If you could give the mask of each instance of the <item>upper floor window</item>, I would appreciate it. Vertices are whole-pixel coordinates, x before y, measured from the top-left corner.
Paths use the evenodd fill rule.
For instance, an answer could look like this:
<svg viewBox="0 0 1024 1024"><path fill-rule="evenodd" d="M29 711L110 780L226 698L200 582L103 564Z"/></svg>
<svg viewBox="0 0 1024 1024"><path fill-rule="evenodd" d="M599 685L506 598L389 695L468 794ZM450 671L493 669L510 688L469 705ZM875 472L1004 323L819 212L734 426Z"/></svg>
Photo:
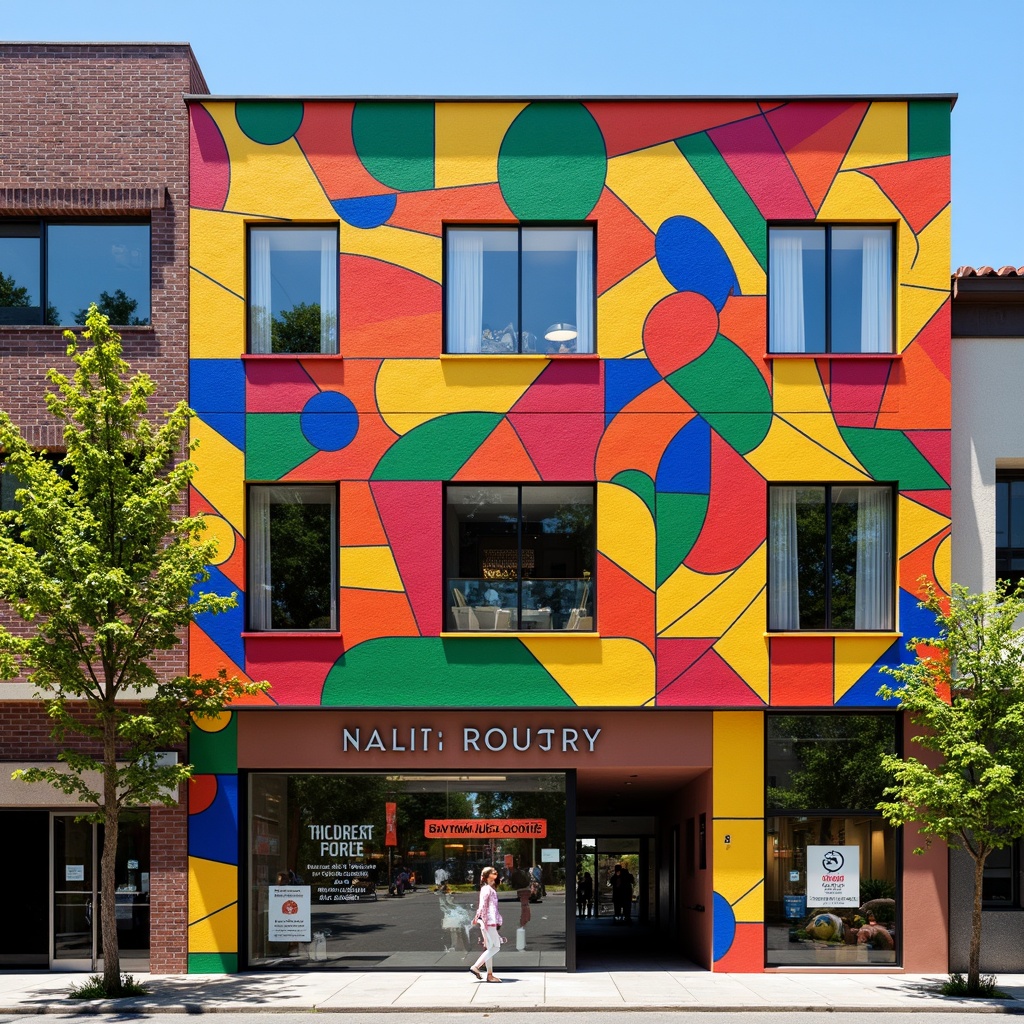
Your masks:
<svg viewBox="0 0 1024 1024"><path fill-rule="evenodd" d="M1024 471L996 472L996 577L1014 586L1024 577Z"/></svg>
<svg viewBox="0 0 1024 1024"><path fill-rule="evenodd" d="M894 565L893 490L891 486L825 485L771 486L769 493L768 576L769 630L890 630L894 628Z"/></svg>
<svg viewBox="0 0 1024 1024"><path fill-rule="evenodd" d="M773 353L887 353L893 351L893 230L889 226L776 226L769 229L769 350Z"/></svg>
<svg viewBox="0 0 1024 1024"><path fill-rule="evenodd" d="M986 860L983 871L982 894L983 906L987 908L1015 908L1020 906L1021 841L1017 838L1011 845L991 852Z"/></svg>
<svg viewBox="0 0 1024 1024"><path fill-rule="evenodd" d="M502 354L526 353L557 354L594 352L595 291L594 227L515 226L511 227L449 227L446 237L446 351L450 353L479 353Z"/></svg>
<svg viewBox="0 0 1024 1024"><path fill-rule="evenodd" d="M133 326L150 324L150 224L136 221L0 220L0 324L15 325L42 324L61 326L84 324L89 305L94 302L115 326Z"/></svg>
<svg viewBox="0 0 1024 1024"><path fill-rule="evenodd" d="M337 628L337 490L334 486L303 484L250 485L249 492L249 529L247 543L249 570L248 602L249 628L256 630L329 630Z"/></svg>
<svg viewBox="0 0 1024 1024"><path fill-rule="evenodd" d="M445 612L449 630L594 630L594 613L595 487L590 485L448 485L446 492L445 525L446 567Z"/></svg>
<svg viewBox="0 0 1024 1024"><path fill-rule="evenodd" d="M336 353L338 349L338 278L339 244L337 227L276 225L251 227L249 237L249 348L252 353Z"/></svg>

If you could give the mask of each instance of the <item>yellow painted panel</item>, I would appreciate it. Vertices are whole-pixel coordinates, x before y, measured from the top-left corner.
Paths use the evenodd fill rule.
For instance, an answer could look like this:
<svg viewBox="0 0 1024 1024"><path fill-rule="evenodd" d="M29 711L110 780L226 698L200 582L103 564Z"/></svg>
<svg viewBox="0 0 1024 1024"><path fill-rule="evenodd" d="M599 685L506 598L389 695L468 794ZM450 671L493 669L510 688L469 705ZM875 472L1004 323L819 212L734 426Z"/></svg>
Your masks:
<svg viewBox="0 0 1024 1024"><path fill-rule="evenodd" d="M948 292L951 237L951 209L948 204L942 211L935 216L917 236L914 255L906 267L901 266L900 278L902 282L919 286L942 289L944 283ZM904 254L901 247L901 259Z"/></svg>
<svg viewBox="0 0 1024 1024"><path fill-rule="evenodd" d="M400 435L433 418L446 413L474 411L506 413L548 364L540 360L502 360L489 363L484 374L477 360L462 361L421 359L415 360L392 359L382 363L376 382L376 397L381 414L387 424Z"/></svg>
<svg viewBox="0 0 1024 1024"><path fill-rule="evenodd" d="M598 483L598 514L597 533L598 549L610 559L652 590L655 586L655 529L653 519L647 506L640 497L625 487L609 483Z"/></svg>
<svg viewBox="0 0 1024 1024"><path fill-rule="evenodd" d="M862 467L848 446L837 426L832 413L808 413L806 414L792 413L779 416L781 420L848 465L847 473L852 473L857 477L861 476ZM787 470L791 473L793 468L791 465Z"/></svg>
<svg viewBox="0 0 1024 1024"><path fill-rule="evenodd" d="M908 286L899 288L897 318L897 350L903 352L924 326L949 297L949 292Z"/></svg>
<svg viewBox="0 0 1024 1024"><path fill-rule="evenodd" d="M347 588L378 590L402 592L404 588L390 548L386 546L368 546L364 547L341 547L340 552L340 585Z"/></svg>
<svg viewBox="0 0 1024 1024"><path fill-rule="evenodd" d="M659 301L675 291L662 273L656 261L652 259L598 297L597 327L598 333L598 352L605 358L624 358L643 349L643 326L650 311Z"/></svg>
<svg viewBox="0 0 1024 1024"><path fill-rule="evenodd" d="M782 414L812 412L831 414L831 409L814 359L776 359L772 365L772 391L774 411Z"/></svg>
<svg viewBox="0 0 1024 1024"><path fill-rule="evenodd" d="M657 629L660 634L688 611L703 600L730 576L731 572L716 574L700 574L681 564L657 590ZM719 628L714 633L708 635L718 635Z"/></svg>
<svg viewBox="0 0 1024 1024"><path fill-rule="evenodd" d="M861 636L837 635L833 638L834 660L834 701L838 701L864 674L888 648L895 638L891 636Z"/></svg>
<svg viewBox="0 0 1024 1024"><path fill-rule="evenodd" d="M769 433L760 446L746 456L749 463L768 480L791 480L795 476L810 480L848 481L870 479L843 443L841 450L845 459L799 431L779 416L773 416ZM808 428L813 424L800 424Z"/></svg>
<svg viewBox="0 0 1024 1024"><path fill-rule="evenodd" d="M737 619L764 586L766 570L766 544L762 545L718 587L703 600L658 634L665 637L704 637L721 636L724 629Z"/></svg>
<svg viewBox="0 0 1024 1024"><path fill-rule="evenodd" d="M341 224L340 246L342 253L370 257L398 266L404 267L430 280L440 283L442 262L442 238L385 225L369 230L361 229Z"/></svg>
<svg viewBox="0 0 1024 1024"><path fill-rule="evenodd" d="M767 620L767 603L766 590L763 590L740 617L713 646L715 650L759 696L767 704L769 696L769 652L768 641L764 634Z"/></svg>
<svg viewBox="0 0 1024 1024"><path fill-rule="evenodd" d="M898 557L902 557L912 551L925 541L949 526L949 518L900 494L898 498L898 528L897 547Z"/></svg>
<svg viewBox="0 0 1024 1024"><path fill-rule="evenodd" d="M233 904L208 917L189 926L188 935L188 952L193 953L237 953L238 915L237 904Z"/></svg>
<svg viewBox="0 0 1024 1024"><path fill-rule="evenodd" d="M764 863L764 820L741 820L715 817L712 831L713 853L713 889L734 906L756 886L759 893L763 887ZM747 909L758 916L741 919L758 921L763 919L763 898L759 905L756 899ZM730 840L729 844L724 841L727 835Z"/></svg>
<svg viewBox="0 0 1024 1024"><path fill-rule="evenodd" d="M906 102L872 102L842 165L840 170L904 161L908 159L908 119Z"/></svg>
<svg viewBox="0 0 1024 1024"><path fill-rule="evenodd" d="M715 711L713 715L713 815L716 819L730 817L762 819L764 806L763 770L764 748L764 717L759 711ZM763 848L762 839L756 853L760 865ZM719 850L716 845L716 861Z"/></svg>
<svg viewBox="0 0 1024 1024"><path fill-rule="evenodd" d="M189 857L189 952L235 952L237 947L237 926L238 870L236 866L194 857Z"/></svg>
<svg viewBox="0 0 1024 1024"><path fill-rule="evenodd" d="M226 728L231 723L233 712L229 711L222 711L214 715L208 716L199 716L193 713L191 716L194 726L205 732L214 733L219 732Z"/></svg>
<svg viewBox="0 0 1024 1024"><path fill-rule="evenodd" d="M762 923L764 919L764 886L763 881L732 905L737 923Z"/></svg>
<svg viewBox="0 0 1024 1024"><path fill-rule="evenodd" d="M672 216L683 215L696 219L711 231L722 245L731 262L743 295L766 294L766 274L721 208L674 143L667 143L617 157L609 161L606 183L650 229L656 232L663 222Z"/></svg>
<svg viewBox="0 0 1024 1024"><path fill-rule="evenodd" d="M246 222L242 216L230 213L192 209L190 213L190 265L203 274L239 295L246 295L245 266L246 238Z"/></svg>
<svg viewBox="0 0 1024 1024"><path fill-rule="evenodd" d="M938 546L933 562L935 577L939 586L948 594L951 589L951 538L947 536Z"/></svg>
<svg viewBox="0 0 1024 1024"><path fill-rule="evenodd" d="M527 104L522 102L508 103L451 103L437 102L435 106L435 188L443 188L497 181L497 161L502 140L510 125Z"/></svg>
<svg viewBox="0 0 1024 1024"><path fill-rule="evenodd" d="M238 358L245 350L245 303L242 297L231 292L193 268L190 274L190 358Z"/></svg>
<svg viewBox="0 0 1024 1024"><path fill-rule="evenodd" d="M204 517L205 531L201 539L205 542L212 540L217 541L217 548L215 556L211 560L211 564L220 565L231 557L235 547L235 534L230 524L220 516L208 514Z"/></svg>
<svg viewBox="0 0 1024 1024"><path fill-rule="evenodd" d="M199 441L199 446L192 457L199 469L194 479L194 484L225 520L241 533L244 529L244 456L241 451L197 417L191 420L191 437Z"/></svg>
<svg viewBox="0 0 1024 1024"><path fill-rule="evenodd" d="M655 664L650 651L638 641L624 638L594 639L566 638L550 636L521 636L520 640L579 706L639 706L653 699L655 692Z"/></svg>
<svg viewBox="0 0 1024 1024"><path fill-rule="evenodd" d="M226 208L249 217L271 217L292 220L323 221L335 224L339 219L300 146L294 138L276 145L263 145L250 140L239 128L235 117L233 104L207 104L206 108L218 125L226 143L231 162L231 176Z"/></svg>

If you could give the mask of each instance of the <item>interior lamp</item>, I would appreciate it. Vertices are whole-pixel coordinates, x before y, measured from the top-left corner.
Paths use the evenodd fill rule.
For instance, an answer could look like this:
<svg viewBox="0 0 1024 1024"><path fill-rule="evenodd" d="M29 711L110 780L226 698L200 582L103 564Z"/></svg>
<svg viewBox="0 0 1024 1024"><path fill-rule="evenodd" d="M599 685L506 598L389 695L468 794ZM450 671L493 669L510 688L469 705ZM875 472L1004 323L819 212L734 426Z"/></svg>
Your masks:
<svg viewBox="0 0 1024 1024"><path fill-rule="evenodd" d="M575 325L567 323L553 323L546 331L544 336L545 340L553 342L565 342L577 339L577 330Z"/></svg>

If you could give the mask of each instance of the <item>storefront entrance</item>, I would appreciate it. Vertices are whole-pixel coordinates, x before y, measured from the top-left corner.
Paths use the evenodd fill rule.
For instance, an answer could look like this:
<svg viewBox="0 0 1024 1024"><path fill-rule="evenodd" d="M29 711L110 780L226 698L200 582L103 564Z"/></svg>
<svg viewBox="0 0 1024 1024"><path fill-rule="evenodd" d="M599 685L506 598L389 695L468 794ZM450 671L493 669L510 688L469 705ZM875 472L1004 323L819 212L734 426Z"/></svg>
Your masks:
<svg viewBox="0 0 1024 1024"><path fill-rule="evenodd" d="M6 837L17 837L17 842L7 842L0 853L0 869L8 879L16 879L19 904L18 927L9 926L0 932L0 968L46 968L87 971L97 969L102 961L99 864L103 827L77 820L74 814L36 810L0 811L0 827ZM149 949L149 841L148 812L138 812L121 824L118 843L116 900L119 949L122 962L128 970L148 970Z"/></svg>

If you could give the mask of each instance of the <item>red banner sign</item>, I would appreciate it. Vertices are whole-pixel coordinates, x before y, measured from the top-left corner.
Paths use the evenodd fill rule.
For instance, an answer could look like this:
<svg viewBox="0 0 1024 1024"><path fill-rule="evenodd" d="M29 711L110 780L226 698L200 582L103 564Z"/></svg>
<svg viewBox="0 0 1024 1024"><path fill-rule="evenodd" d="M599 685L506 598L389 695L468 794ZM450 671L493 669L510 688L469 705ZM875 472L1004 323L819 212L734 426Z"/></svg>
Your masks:
<svg viewBox="0 0 1024 1024"><path fill-rule="evenodd" d="M547 819L429 819L424 821L424 837L432 838L547 838Z"/></svg>
<svg viewBox="0 0 1024 1024"><path fill-rule="evenodd" d="M392 802L387 802L385 806L385 821L386 825L385 844L386 847L392 847L398 845L396 820L397 816L396 803Z"/></svg>

